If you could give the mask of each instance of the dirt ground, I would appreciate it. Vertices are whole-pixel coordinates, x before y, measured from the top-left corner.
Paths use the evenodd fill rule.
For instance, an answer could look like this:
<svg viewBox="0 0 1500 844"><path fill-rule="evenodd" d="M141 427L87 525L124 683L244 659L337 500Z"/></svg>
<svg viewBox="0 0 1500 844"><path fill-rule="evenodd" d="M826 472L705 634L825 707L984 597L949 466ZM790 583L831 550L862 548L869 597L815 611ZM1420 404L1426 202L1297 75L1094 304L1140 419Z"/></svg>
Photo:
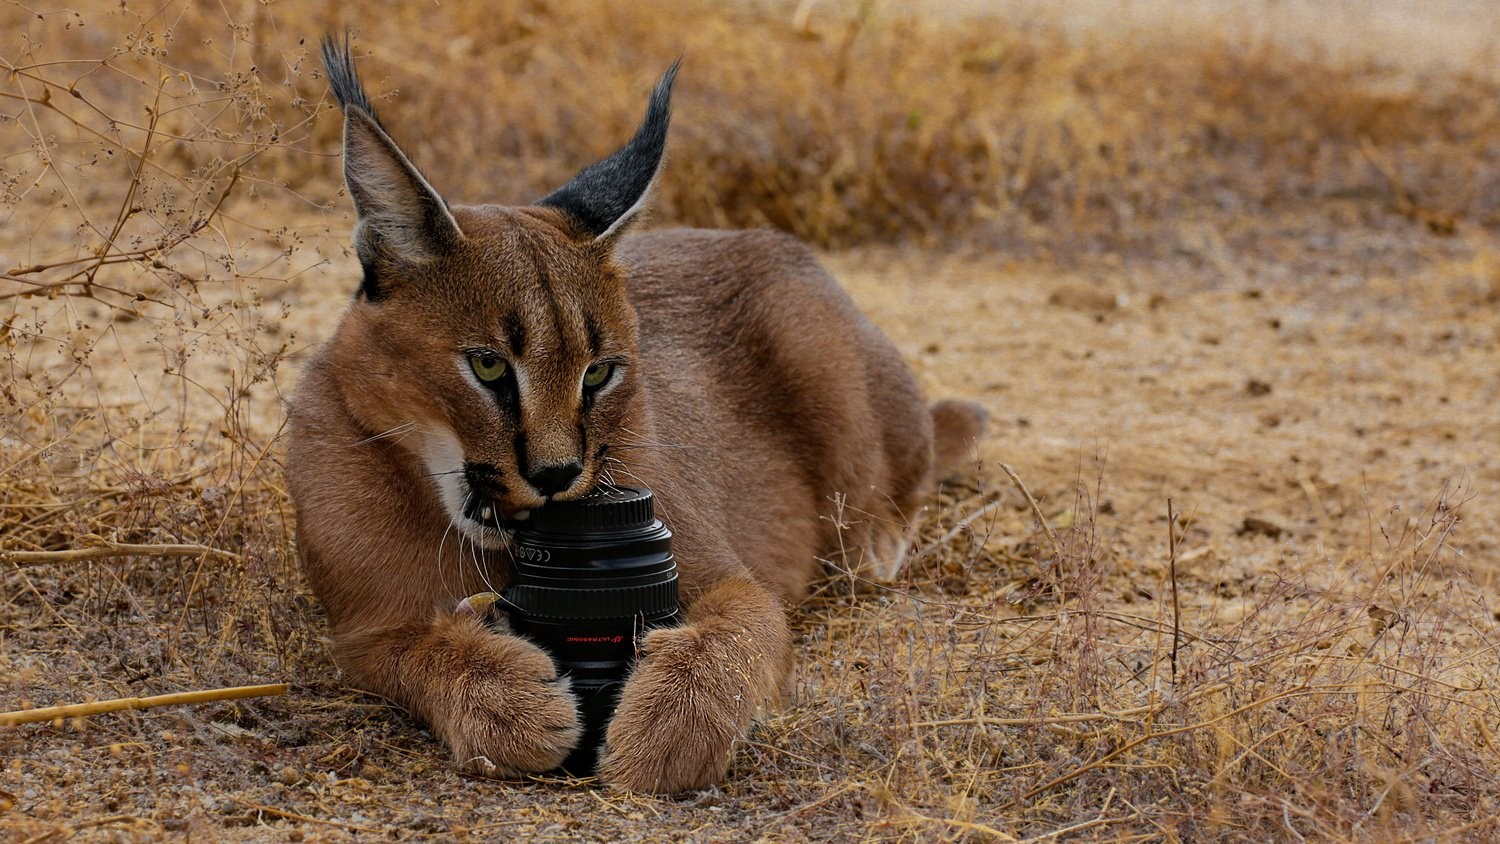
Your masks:
<svg viewBox="0 0 1500 844"><path fill-rule="evenodd" d="M887 275L852 256L844 278L912 357L933 393L977 396L995 415L983 453L988 462L1008 461L1027 477L1047 477L1050 500L1065 501L1066 483L1102 473L1117 516L1100 520L1140 544L1142 557L1158 553L1167 497L1180 511L1196 510L1194 542L1262 568L1277 554L1301 554L1318 545L1335 555L1370 553L1372 524L1397 506L1413 518L1440 495L1464 503L1462 548L1479 586L1495 589L1500 427L1494 267L1433 242L1429 255L1391 255L1403 232L1342 232L1305 239L1261 237L1233 246L1209 228L1185 235L1204 238L1202 251L1166 266L1122 265L1055 274L964 258L908 257ZM1246 519L1274 521L1282 535L1257 531L1248 545L1238 537Z"/></svg>

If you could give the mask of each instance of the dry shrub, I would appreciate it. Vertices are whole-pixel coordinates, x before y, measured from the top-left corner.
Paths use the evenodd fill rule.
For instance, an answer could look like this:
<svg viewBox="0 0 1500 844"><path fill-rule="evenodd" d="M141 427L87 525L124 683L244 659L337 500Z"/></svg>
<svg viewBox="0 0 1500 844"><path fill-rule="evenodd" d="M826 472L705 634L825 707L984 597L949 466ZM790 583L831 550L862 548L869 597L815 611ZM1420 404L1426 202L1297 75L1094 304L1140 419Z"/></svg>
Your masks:
<svg viewBox="0 0 1500 844"><path fill-rule="evenodd" d="M1495 83L1454 76L1414 79L1377 64L1340 65L1214 38L1169 51L1070 43L1060 35L994 19L953 22L880 17L869 3L829 7L801 17L775 9L674 0L645 7L555 0L447 7L416 25L408 17L353 5L345 14L369 52L365 75L387 100L392 123L439 185L464 201L525 201L550 191L580 165L608 153L635 126L651 79L675 56L685 55L668 174L656 207L665 221L724 227L774 226L824 245L958 236L1018 246L1140 245L1177 214L1276 208L1337 194L1493 224L1500 209L1500 110Z"/></svg>
<svg viewBox="0 0 1500 844"><path fill-rule="evenodd" d="M1445 490L1415 519L1396 509L1379 517L1374 543L1338 565L1322 557L1240 584L1189 582L1181 616L1175 616L1167 567L1108 553L1096 522L1097 490L1080 489L1056 549L1041 535L1005 536L1003 527L1024 520L1025 503L981 486L950 489L956 512L991 512L986 502L1004 502L1001 509L920 555L905 582L857 597L828 594L806 632L815 658L799 678L798 697L812 704L774 721L755 750L755 764L787 773L764 786L774 805L820 836L829 835L829 815L843 819L838 831L853 838L873 830L905 839L1046 840L1067 833L1090 839L1211 840L1490 840L1500 820L1500 774L1493 744L1500 715L1494 611L1483 599L1451 600L1454 593L1484 595L1457 568L1452 540L1463 491ZM1149 604L1123 607L1108 594L1133 589ZM1170 557L1164 528L1160 558Z"/></svg>
<svg viewBox="0 0 1500 844"><path fill-rule="evenodd" d="M222 679L284 655L285 602L264 599L295 590L276 448L281 412L275 375L294 338L285 330L287 279L299 264L297 231L279 223L292 196L277 186L287 154L306 141L317 104L296 92L304 55L273 66L248 21L201 20L172 7L145 12L126 6L35 13L14 5L4 8L0 130L3 233L0 237L0 356L7 375L0 396L5 422L0 439L0 533L5 551L36 552L106 543L195 544L233 550L232 565L198 555L145 567L124 559L83 565L83 574L6 572L15 588L54 609L43 617L28 616L9 603L5 614L27 634L51 629L64 605L94 620L67 656L49 662L46 673L97 683L183 670ZM120 654L120 673L87 659L95 651Z"/></svg>

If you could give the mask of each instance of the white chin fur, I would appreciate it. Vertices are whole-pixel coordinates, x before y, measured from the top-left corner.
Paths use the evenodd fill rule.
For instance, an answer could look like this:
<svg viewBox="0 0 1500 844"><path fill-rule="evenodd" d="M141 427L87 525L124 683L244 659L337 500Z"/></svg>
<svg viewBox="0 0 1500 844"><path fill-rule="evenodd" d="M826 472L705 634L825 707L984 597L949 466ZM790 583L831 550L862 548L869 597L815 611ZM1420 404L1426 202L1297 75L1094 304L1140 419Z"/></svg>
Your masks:
<svg viewBox="0 0 1500 844"><path fill-rule="evenodd" d="M505 549L514 532L487 525L482 525L461 514L449 512L450 518L453 525L467 538L476 545L487 549L500 550Z"/></svg>
<svg viewBox="0 0 1500 844"><path fill-rule="evenodd" d="M469 491L463 478L464 454L462 443L442 425L419 428L419 454L452 525L475 545L490 549L503 549L508 541L511 533L489 524L482 524L466 516L463 511Z"/></svg>

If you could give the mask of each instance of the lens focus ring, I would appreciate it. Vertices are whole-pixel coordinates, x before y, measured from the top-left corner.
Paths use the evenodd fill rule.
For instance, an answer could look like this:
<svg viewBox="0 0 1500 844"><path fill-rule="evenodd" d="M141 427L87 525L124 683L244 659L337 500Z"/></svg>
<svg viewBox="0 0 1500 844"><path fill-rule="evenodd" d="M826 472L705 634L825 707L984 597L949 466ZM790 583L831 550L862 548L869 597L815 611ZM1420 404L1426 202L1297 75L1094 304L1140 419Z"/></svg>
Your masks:
<svg viewBox="0 0 1500 844"><path fill-rule="evenodd" d="M644 617L652 619L674 613L678 608L678 585L674 572L669 580L636 586L599 588L553 587L517 583L507 590L504 598L508 604L525 609L529 617L568 620L599 620Z"/></svg>
<svg viewBox="0 0 1500 844"><path fill-rule="evenodd" d="M599 489L580 499L552 503L534 512L527 530L535 532L576 536L594 534L605 534L651 527L655 519L652 494L647 490L622 487L614 489Z"/></svg>

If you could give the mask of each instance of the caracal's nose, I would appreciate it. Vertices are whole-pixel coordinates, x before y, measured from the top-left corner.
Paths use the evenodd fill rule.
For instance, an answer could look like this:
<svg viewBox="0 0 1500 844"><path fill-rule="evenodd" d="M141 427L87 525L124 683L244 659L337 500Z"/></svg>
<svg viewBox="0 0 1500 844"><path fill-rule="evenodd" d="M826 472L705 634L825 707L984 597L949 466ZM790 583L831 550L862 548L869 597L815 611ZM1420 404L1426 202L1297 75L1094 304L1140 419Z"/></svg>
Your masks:
<svg viewBox="0 0 1500 844"><path fill-rule="evenodd" d="M551 496L566 490L582 472L582 465L577 461L567 463L544 466L528 473L526 477L529 483L543 496Z"/></svg>

